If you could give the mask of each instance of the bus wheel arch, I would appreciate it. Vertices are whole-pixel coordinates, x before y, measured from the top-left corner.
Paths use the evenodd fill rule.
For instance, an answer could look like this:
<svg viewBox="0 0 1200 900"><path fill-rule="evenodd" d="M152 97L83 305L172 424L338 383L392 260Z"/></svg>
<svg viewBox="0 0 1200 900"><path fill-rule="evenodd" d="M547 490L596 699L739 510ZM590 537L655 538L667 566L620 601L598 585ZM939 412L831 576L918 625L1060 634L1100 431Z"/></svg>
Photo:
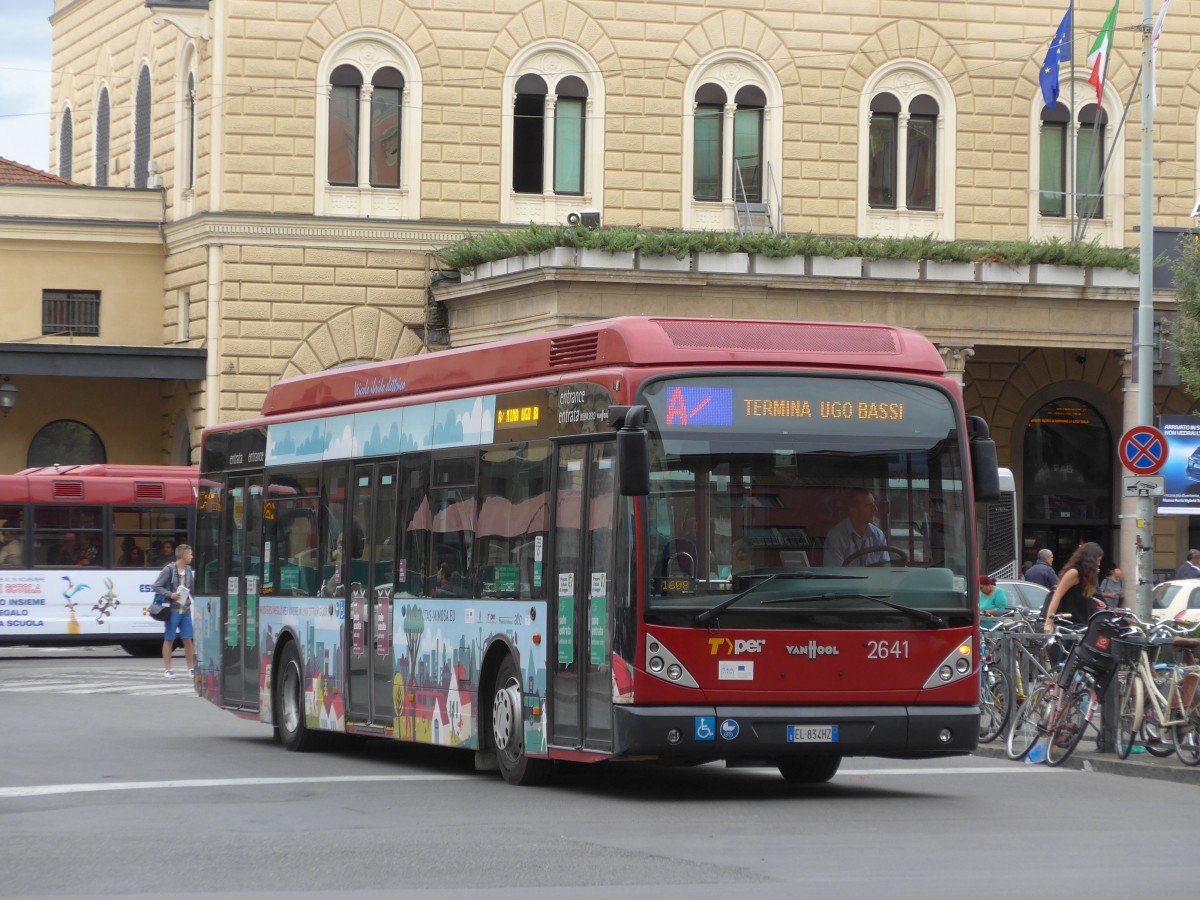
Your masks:
<svg viewBox="0 0 1200 900"><path fill-rule="evenodd" d="M524 690L521 684L521 672L511 649L502 642L497 642L485 657L478 697L487 698L479 714L479 745L485 760L499 770L506 781L516 785L533 785L545 780L552 764L549 760L531 758L525 753L524 734Z"/></svg>
<svg viewBox="0 0 1200 900"><path fill-rule="evenodd" d="M296 752L307 752L317 749L319 735L307 727L304 704L303 666L297 641L289 636L277 645L272 674L272 713L275 735L285 749Z"/></svg>

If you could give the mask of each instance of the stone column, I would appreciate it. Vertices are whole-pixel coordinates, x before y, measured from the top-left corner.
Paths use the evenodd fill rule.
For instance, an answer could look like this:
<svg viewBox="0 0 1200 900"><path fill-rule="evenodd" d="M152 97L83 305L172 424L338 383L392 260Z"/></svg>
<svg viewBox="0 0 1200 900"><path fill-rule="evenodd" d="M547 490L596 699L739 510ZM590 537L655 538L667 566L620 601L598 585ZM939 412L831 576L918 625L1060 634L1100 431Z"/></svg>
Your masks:
<svg viewBox="0 0 1200 900"><path fill-rule="evenodd" d="M371 108L373 89L372 84L363 84L360 89L359 95L358 126L358 145L357 149L358 171L357 183L359 188L370 188L370 161L372 134L372 121Z"/></svg>
<svg viewBox="0 0 1200 900"><path fill-rule="evenodd" d="M951 377L961 386L963 382L967 361L974 356L975 351L972 345L960 345L938 344L937 346L947 370L947 376Z"/></svg>
<svg viewBox="0 0 1200 900"><path fill-rule="evenodd" d="M728 210L734 199L734 168L736 164L734 157L734 124L736 109L736 103L727 103L724 108L722 135L722 150L721 155L722 177L722 199Z"/></svg>
<svg viewBox="0 0 1200 900"><path fill-rule="evenodd" d="M556 94L548 93L545 98L543 120L543 196L549 198L554 196L555 125L555 121L557 98Z"/></svg>

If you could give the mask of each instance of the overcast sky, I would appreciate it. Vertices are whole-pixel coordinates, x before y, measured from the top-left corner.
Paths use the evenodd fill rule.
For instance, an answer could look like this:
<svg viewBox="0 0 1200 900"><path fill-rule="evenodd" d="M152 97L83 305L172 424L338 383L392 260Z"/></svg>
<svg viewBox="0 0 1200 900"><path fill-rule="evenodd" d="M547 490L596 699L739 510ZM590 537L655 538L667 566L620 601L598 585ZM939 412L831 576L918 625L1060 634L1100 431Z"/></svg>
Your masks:
<svg viewBox="0 0 1200 900"><path fill-rule="evenodd" d="M54 6L53 0L0 0L0 156L45 170L49 160L50 108L50 26L48 21Z"/></svg>

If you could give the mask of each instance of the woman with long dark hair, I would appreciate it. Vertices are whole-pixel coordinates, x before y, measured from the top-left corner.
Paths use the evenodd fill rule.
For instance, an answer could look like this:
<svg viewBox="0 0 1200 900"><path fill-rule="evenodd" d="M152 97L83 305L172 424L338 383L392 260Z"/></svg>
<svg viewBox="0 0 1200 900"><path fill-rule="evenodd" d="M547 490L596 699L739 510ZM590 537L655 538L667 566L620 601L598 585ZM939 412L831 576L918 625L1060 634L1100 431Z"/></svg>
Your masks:
<svg viewBox="0 0 1200 900"><path fill-rule="evenodd" d="M1044 632L1052 632L1056 613L1069 614L1074 624L1083 625L1095 610L1104 607L1094 597L1100 573L1100 562L1103 556L1102 548L1097 543L1089 542L1078 547L1061 570L1059 583L1052 596L1046 605Z"/></svg>

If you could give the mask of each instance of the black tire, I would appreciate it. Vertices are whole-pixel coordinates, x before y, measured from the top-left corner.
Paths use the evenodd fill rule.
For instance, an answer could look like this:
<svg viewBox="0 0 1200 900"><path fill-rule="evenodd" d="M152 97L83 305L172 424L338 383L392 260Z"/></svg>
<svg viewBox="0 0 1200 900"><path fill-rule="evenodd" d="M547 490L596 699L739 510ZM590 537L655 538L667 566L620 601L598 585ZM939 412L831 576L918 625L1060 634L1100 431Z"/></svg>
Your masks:
<svg viewBox="0 0 1200 900"><path fill-rule="evenodd" d="M1181 762L1192 767L1200 765L1200 725L1192 718L1188 723L1174 726L1174 744L1176 753Z"/></svg>
<svg viewBox="0 0 1200 900"><path fill-rule="evenodd" d="M1141 728L1141 734L1147 751L1152 755L1159 758L1165 758L1171 755L1174 751L1173 743L1171 738L1172 728L1164 729L1160 724L1157 712L1153 704L1148 702L1146 706L1145 713Z"/></svg>
<svg viewBox="0 0 1200 900"><path fill-rule="evenodd" d="M981 683L979 743L989 743L1003 733L1011 715L1013 696L1010 680L1005 672L993 666L988 666L981 675Z"/></svg>
<svg viewBox="0 0 1200 900"><path fill-rule="evenodd" d="M833 778L840 766L842 757L837 755L821 755L817 756L803 756L777 760L776 763L782 777L790 784L815 784L827 782Z"/></svg>
<svg viewBox="0 0 1200 900"><path fill-rule="evenodd" d="M1006 738L1006 753L1009 758L1015 760L1023 759L1038 739L1040 732L1039 725L1048 712L1048 699L1046 695L1046 683L1037 684L1018 708L1010 722Z"/></svg>
<svg viewBox="0 0 1200 900"><path fill-rule="evenodd" d="M1063 694L1062 704L1053 717L1047 750L1046 764L1052 767L1061 765L1071 754L1082 738L1087 726L1086 706L1090 701L1090 691L1085 683L1077 682L1069 691Z"/></svg>
<svg viewBox="0 0 1200 900"><path fill-rule="evenodd" d="M1116 731L1116 753L1120 759L1128 759L1137 738L1140 725L1140 715L1143 698L1141 680L1134 672L1126 672L1123 686L1119 680L1113 682L1113 688L1119 690L1118 703L1118 717Z"/></svg>
<svg viewBox="0 0 1200 900"><path fill-rule="evenodd" d="M161 656L162 650L163 640L161 636L154 639L124 642L120 645L123 650L130 655L136 658L148 658Z"/></svg>
<svg viewBox="0 0 1200 900"><path fill-rule="evenodd" d="M279 740L284 748L293 752L309 752L317 749L320 735L308 729L305 720L303 675L303 667L294 641L289 641L282 652L278 668L275 672L273 706L274 720Z"/></svg>
<svg viewBox="0 0 1200 900"><path fill-rule="evenodd" d="M499 769L505 780L510 784L527 786L543 782L549 775L551 764L547 759L531 759L525 752L524 701L520 672L511 655L506 655L500 665L496 676L491 708L487 717L489 743L494 752Z"/></svg>

